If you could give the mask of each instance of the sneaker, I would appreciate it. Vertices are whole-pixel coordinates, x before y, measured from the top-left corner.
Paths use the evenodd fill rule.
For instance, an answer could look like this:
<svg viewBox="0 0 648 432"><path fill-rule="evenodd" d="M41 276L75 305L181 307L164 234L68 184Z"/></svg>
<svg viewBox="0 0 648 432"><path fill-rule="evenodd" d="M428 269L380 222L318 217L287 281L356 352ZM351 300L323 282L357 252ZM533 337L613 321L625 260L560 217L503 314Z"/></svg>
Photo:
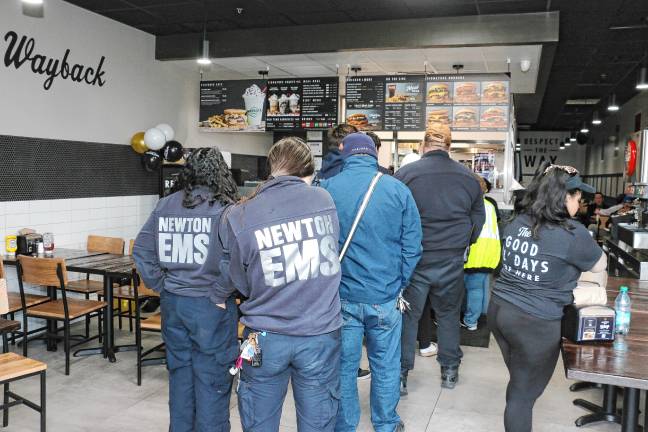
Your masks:
<svg viewBox="0 0 648 432"><path fill-rule="evenodd" d="M441 366L441 387L448 389L454 389L458 381L459 376L458 371L458 366L452 367L445 367Z"/></svg>
<svg viewBox="0 0 648 432"><path fill-rule="evenodd" d="M407 375L405 374L401 374L400 381L400 396L403 397L408 395L407 382Z"/></svg>
<svg viewBox="0 0 648 432"><path fill-rule="evenodd" d="M477 324L469 324L465 322L466 321L462 319L460 323L461 325L461 327L465 328L469 331L476 331L478 328Z"/></svg>
<svg viewBox="0 0 648 432"><path fill-rule="evenodd" d="M363 380L370 379L371 375L371 374L370 370L366 370L359 368L358 370L357 379L359 380Z"/></svg>
<svg viewBox="0 0 648 432"><path fill-rule="evenodd" d="M431 343L428 347L423 349L419 349L419 352L422 357L429 357L437 355L438 351L438 349L437 344L433 343Z"/></svg>

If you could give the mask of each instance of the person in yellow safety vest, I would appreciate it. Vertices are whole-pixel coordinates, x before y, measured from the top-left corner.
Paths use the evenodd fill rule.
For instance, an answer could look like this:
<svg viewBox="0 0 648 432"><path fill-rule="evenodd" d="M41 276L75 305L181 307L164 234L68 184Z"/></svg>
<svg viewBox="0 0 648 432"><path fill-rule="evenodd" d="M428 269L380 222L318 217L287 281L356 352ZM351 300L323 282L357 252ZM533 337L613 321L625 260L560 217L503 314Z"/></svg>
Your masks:
<svg viewBox="0 0 648 432"><path fill-rule="evenodd" d="M466 309L461 324L469 331L477 331L477 324L481 314L486 312L488 304L490 275L499 264L501 253L501 246L497 222L496 208L488 200L484 199L486 218L478 240L470 248L467 261L464 266L464 281L466 292ZM487 192L487 185L483 177L476 175L484 194Z"/></svg>

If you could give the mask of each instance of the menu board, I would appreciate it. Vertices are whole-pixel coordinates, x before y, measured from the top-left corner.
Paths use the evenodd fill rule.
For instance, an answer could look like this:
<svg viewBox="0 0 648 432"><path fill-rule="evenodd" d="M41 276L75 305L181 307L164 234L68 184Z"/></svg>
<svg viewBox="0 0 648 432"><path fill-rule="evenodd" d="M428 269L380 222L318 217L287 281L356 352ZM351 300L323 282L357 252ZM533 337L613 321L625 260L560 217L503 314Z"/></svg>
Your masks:
<svg viewBox="0 0 648 432"><path fill-rule="evenodd" d="M266 84L265 80L232 80L228 81L200 81L200 97L199 126L201 130L222 132L241 131L261 132L265 130L265 94Z"/></svg>
<svg viewBox="0 0 648 432"><path fill-rule="evenodd" d="M333 127L337 122L338 94L338 77L327 77L325 78L284 79L272 79L267 81L266 130L318 129L327 129Z"/></svg>
<svg viewBox="0 0 648 432"><path fill-rule="evenodd" d="M509 123L510 80L507 74L453 74L449 75L404 75L348 77L346 85L346 122L364 130L420 131L435 123L443 123L449 125L453 130L472 131L506 131Z"/></svg>

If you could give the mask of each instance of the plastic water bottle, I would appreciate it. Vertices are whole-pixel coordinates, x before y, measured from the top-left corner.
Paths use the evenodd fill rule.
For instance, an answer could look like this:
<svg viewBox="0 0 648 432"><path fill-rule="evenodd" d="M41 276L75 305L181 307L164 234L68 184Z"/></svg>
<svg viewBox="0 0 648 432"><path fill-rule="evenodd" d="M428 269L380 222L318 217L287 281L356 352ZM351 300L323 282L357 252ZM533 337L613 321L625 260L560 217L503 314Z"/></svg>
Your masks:
<svg viewBox="0 0 648 432"><path fill-rule="evenodd" d="M617 334L626 335L628 334L630 328L631 314L631 300L629 295L627 286L620 286L620 292L615 301L615 330Z"/></svg>

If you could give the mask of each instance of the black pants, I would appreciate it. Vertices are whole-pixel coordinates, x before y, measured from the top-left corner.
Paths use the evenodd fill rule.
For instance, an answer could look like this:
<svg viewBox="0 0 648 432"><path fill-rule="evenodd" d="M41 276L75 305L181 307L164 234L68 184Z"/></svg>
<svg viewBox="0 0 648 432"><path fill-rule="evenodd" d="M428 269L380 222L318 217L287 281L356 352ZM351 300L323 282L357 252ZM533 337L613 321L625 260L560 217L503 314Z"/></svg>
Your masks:
<svg viewBox="0 0 648 432"><path fill-rule="evenodd" d="M554 372L559 355L561 331L561 320L545 320L531 316L512 304L493 296L488 309L488 324L500 348L510 376L506 394L506 407L504 419L506 432L532 432L532 413L535 402L542 395Z"/></svg>
<svg viewBox="0 0 648 432"><path fill-rule="evenodd" d="M419 321L423 313L427 297L434 311L438 326L437 330L438 352L437 360L441 366L447 366L452 367L460 364L463 354L460 348L460 313L464 295L463 272L463 254L440 257L423 257L419 263L404 294L405 299L410 303L410 309L403 314L403 328L401 352L401 369L405 372L414 368L414 361Z"/></svg>
<svg viewBox="0 0 648 432"><path fill-rule="evenodd" d="M419 349L426 349L431 345L432 341L433 327L434 323L433 316L433 311L430 304L429 297L427 297L425 303L421 317L419 321L417 339L419 343Z"/></svg>

